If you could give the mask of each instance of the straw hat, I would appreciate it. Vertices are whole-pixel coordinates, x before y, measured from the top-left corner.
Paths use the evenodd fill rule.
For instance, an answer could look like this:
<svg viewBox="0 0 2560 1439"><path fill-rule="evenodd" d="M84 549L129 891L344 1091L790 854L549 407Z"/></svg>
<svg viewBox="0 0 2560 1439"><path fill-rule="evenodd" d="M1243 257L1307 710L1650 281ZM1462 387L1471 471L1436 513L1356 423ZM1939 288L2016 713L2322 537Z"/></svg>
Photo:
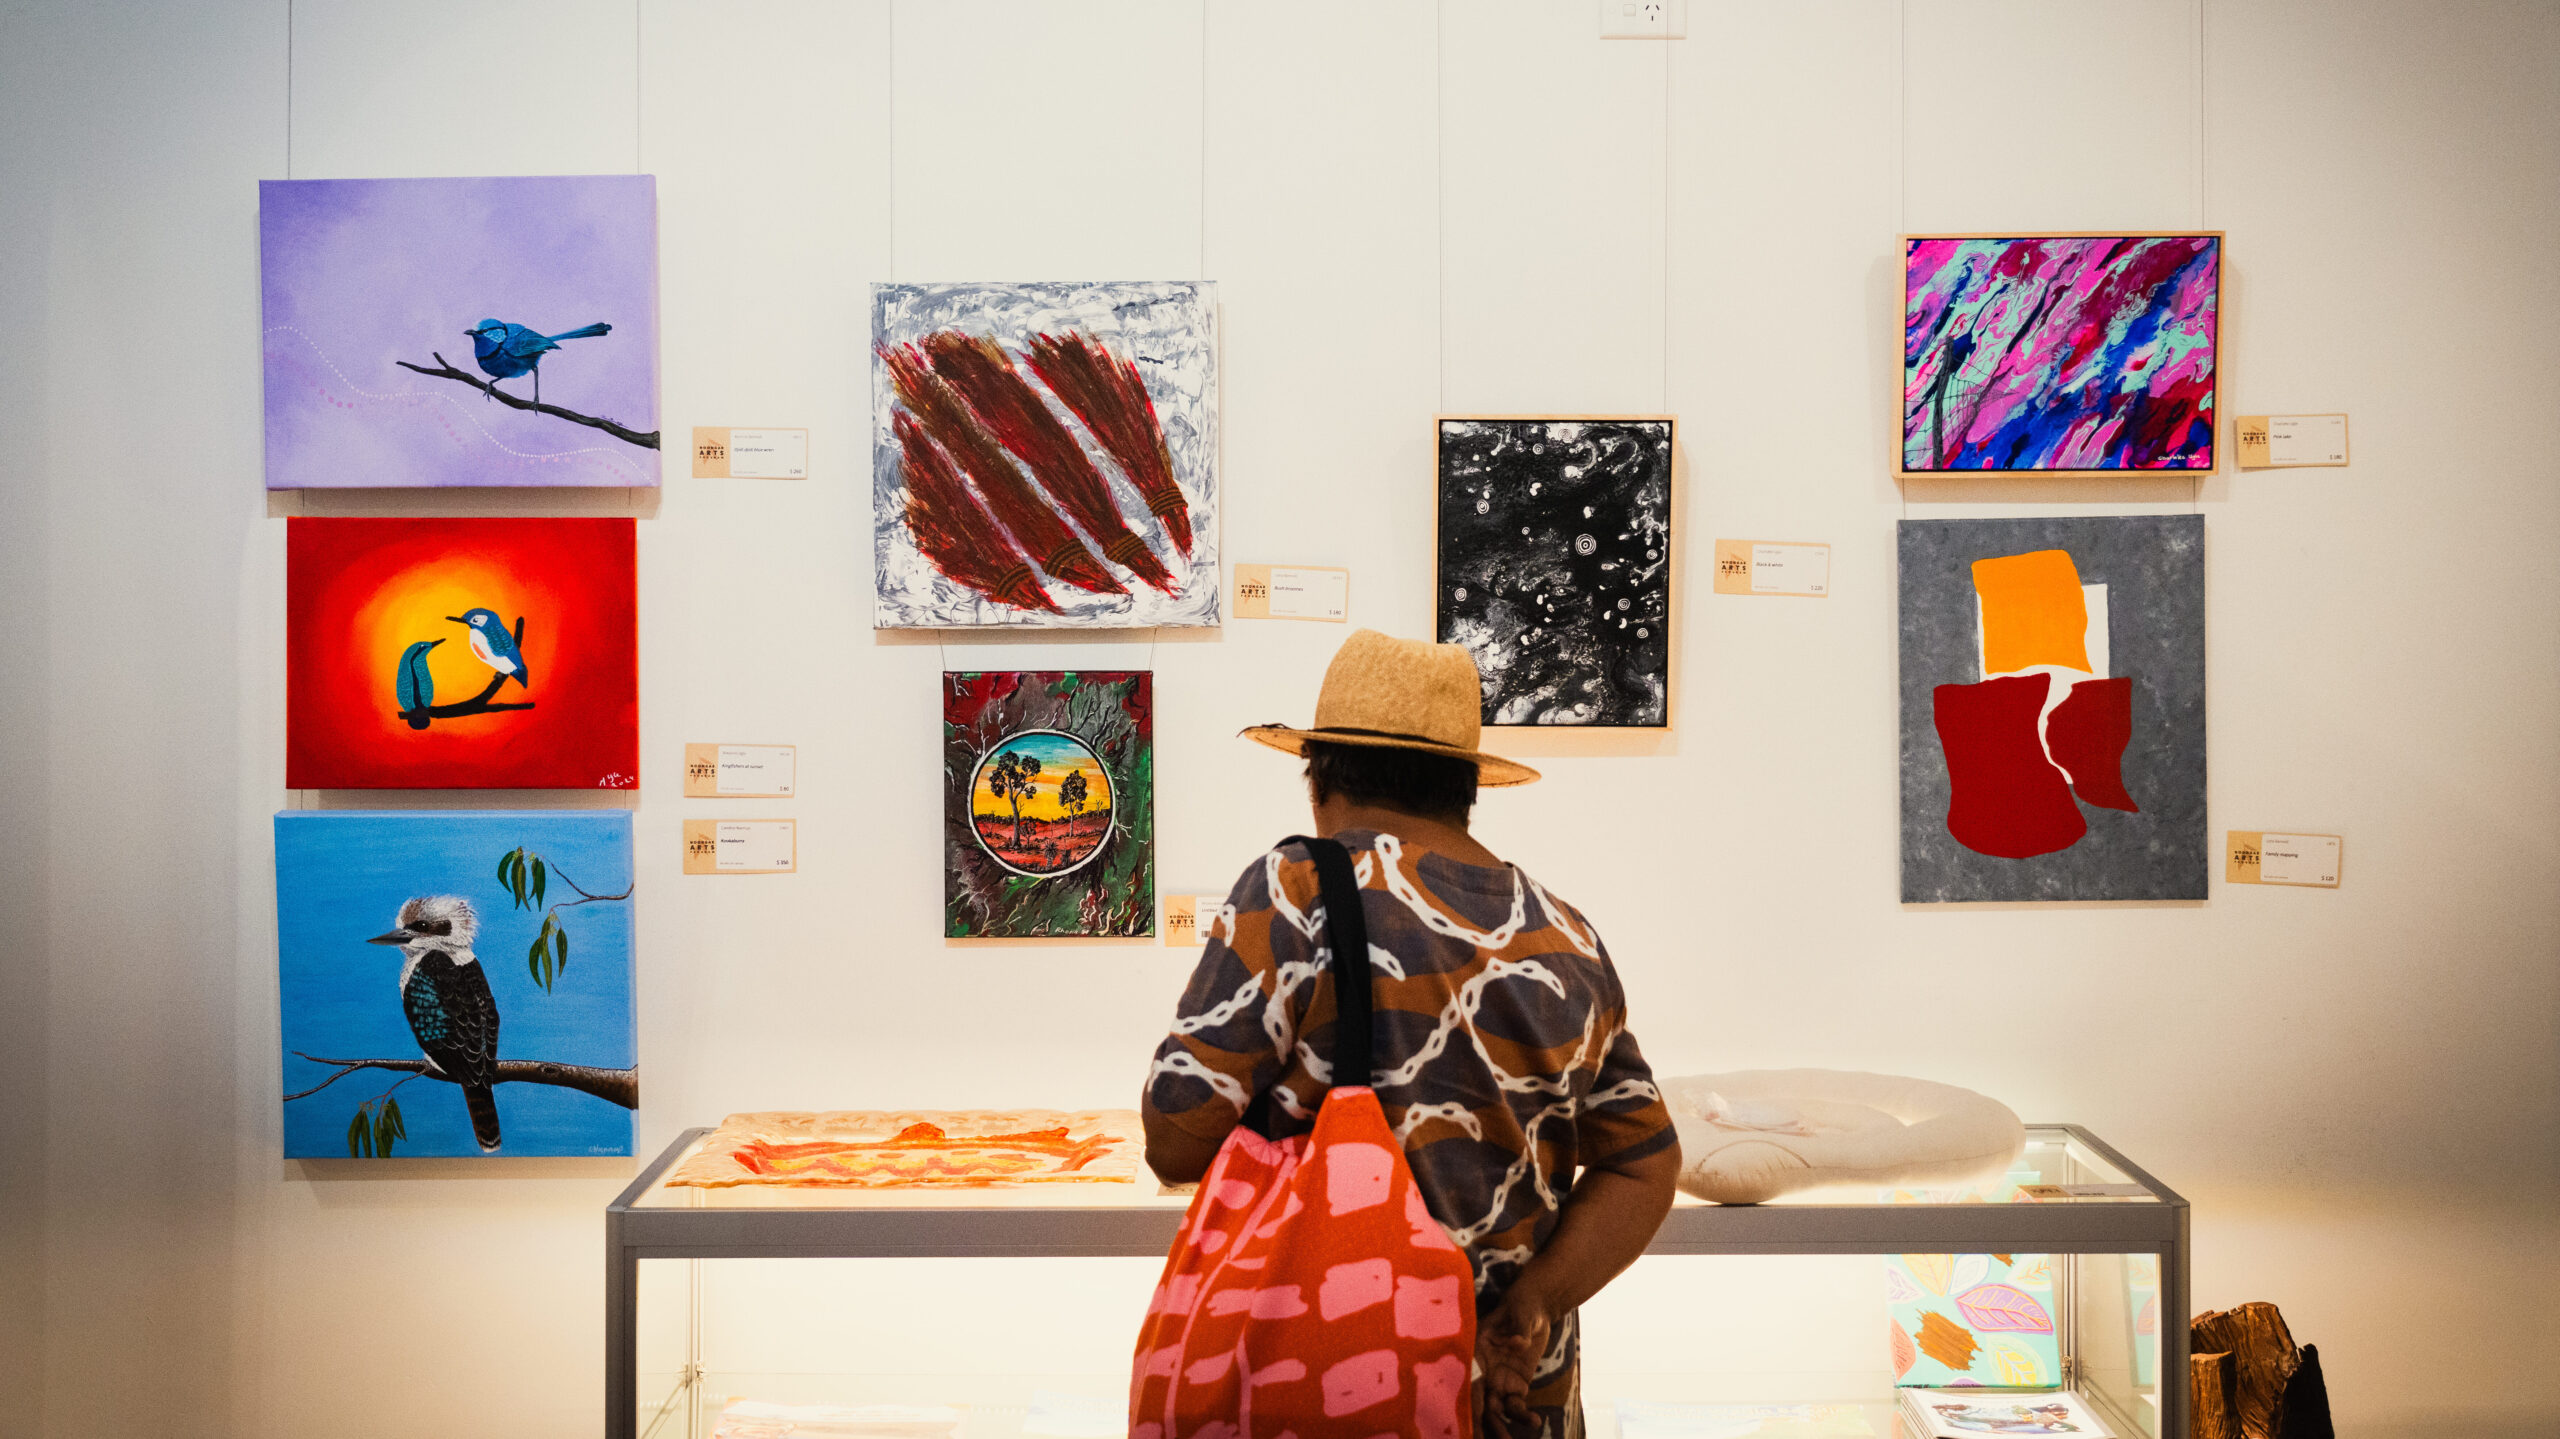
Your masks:
<svg viewBox="0 0 2560 1439"><path fill-rule="evenodd" d="M1245 729L1241 735L1286 753L1303 755L1307 740L1344 745L1407 749L1466 760L1478 765L1480 787L1523 785L1541 778L1535 769L1480 750L1482 694L1480 674L1465 648L1397 638L1364 628L1350 635L1328 667L1316 704L1314 727L1303 729L1268 724Z"/></svg>

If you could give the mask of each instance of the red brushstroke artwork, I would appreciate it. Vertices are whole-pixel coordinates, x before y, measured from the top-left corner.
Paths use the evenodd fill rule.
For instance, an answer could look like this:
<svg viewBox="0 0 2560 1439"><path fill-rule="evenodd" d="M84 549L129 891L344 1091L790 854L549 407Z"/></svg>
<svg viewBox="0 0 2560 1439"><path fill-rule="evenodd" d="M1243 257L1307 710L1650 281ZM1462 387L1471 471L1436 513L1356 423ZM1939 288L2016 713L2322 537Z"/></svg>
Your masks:
<svg viewBox="0 0 2560 1439"><path fill-rule="evenodd" d="M2122 781L2121 762L2131 737L2131 677L2117 677L2079 681L2048 718L2046 740L2055 763L2070 775L2073 791L2087 804L2129 812L2140 812Z"/></svg>
<svg viewBox="0 0 2560 1439"><path fill-rule="evenodd" d="M1047 494L1102 546L1104 553L1146 582L1170 594L1176 587L1172 576L1127 523L1113 501L1106 481L1082 448L1021 377L1001 345L946 329L927 337L923 344L937 375L961 395L985 432L1026 464Z"/></svg>
<svg viewBox="0 0 2560 1439"><path fill-rule="evenodd" d="M908 488L906 520L921 552L946 576L991 598L1024 609L1057 612L1057 607L1033 575L1029 565L913 417L900 413L892 424L901 446L902 472Z"/></svg>
<svg viewBox="0 0 2560 1439"><path fill-rule="evenodd" d="M991 339L945 328L914 344L877 347L900 406L893 420L910 494L906 519L921 552L951 580L1017 608L1059 612L1043 578L1101 595L1130 592L1103 557L1169 596L1182 586L1124 514L1094 456L1026 379L1005 347ZM1043 334L1034 344L1033 369L1091 433L1185 558L1192 547L1187 502L1175 484L1161 427L1135 368L1092 339L1071 333L1060 340Z"/></svg>
<svg viewBox="0 0 2560 1439"><path fill-rule="evenodd" d="M1187 558L1192 545L1187 502L1173 479L1171 459L1149 395L1135 365L1079 334L1041 335L1031 343L1031 363L1034 371L1098 438L1145 498L1150 512L1162 519L1180 552Z"/></svg>
<svg viewBox="0 0 2560 1439"><path fill-rule="evenodd" d="M2021 859L2069 848L2087 832L2087 825L2061 772L2046 758L2037 725L2049 687L2049 677L2039 672L1962 685L1939 685L1933 691L1934 721L1946 760L1952 794L1947 823L1953 837L1970 849L1992 856Z"/></svg>
<svg viewBox="0 0 2560 1439"><path fill-rule="evenodd" d="M902 417L912 417L970 481L1000 524L1048 575L1093 593L1123 593L1125 589L1077 537L974 420L958 394L928 366L923 354L907 346L879 351L903 405Z"/></svg>

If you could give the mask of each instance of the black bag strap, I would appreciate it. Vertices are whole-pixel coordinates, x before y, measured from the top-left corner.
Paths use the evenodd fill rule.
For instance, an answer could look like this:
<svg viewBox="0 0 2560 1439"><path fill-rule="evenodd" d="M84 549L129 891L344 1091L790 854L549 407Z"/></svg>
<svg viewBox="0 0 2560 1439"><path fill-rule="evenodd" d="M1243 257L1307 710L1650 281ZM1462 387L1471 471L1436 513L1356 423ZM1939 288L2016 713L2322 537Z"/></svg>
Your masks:
<svg viewBox="0 0 2560 1439"><path fill-rule="evenodd" d="M1331 839L1296 835L1282 844L1304 844L1315 864L1324 911L1336 1005L1332 1075L1336 1086L1366 1086L1372 1081L1373 1003L1368 944L1361 893L1349 850Z"/></svg>

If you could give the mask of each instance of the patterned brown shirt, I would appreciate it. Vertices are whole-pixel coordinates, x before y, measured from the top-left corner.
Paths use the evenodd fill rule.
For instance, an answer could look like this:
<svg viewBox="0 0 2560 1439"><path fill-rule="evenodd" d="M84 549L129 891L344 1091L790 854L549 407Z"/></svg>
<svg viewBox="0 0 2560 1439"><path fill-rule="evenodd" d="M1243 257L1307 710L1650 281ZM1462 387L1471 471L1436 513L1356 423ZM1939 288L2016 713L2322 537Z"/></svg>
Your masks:
<svg viewBox="0 0 2560 1439"><path fill-rule="evenodd" d="M1469 1256L1476 1273L1478 1313L1490 1313L1523 1264L1550 1237L1579 1166L1648 1155L1674 1143L1670 1117L1627 1023L1623 990L1597 934L1582 916L1517 868L1467 865L1377 831L1351 830L1334 836L1352 850L1371 944L1377 1054L1374 1086L1434 1216ZM1316 872L1302 845L1270 851L1240 878L1224 907L1200 918L1204 950L1149 1076L1148 1102L1172 1124L1204 1140L1223 1140L1255 1097L1264 1094L1273 1138L1308 1132L1329 1077L1334 1004ZM1540 1365L1530 1401L1549 1439L1580 1435L1577 1324L1566 1322Z"/></svg>

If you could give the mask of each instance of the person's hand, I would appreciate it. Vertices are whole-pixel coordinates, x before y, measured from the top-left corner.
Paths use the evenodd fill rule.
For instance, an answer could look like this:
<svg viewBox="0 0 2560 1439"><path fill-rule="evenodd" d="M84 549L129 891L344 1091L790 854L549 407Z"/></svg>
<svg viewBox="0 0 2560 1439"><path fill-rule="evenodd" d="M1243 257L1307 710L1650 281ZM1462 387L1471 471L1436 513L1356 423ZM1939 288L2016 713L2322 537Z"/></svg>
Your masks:
<svg viewBox="0 0 2560 1439"><path fill-rule="evenodd" d="M1536 1421L1529 1411L1527 1399L1538 1362L1548 1349L1555 1321L1554 1309L1540 1288L1524 1276L1508 1290L1493 1312L1480 1319L1477 1329L1477 1365L1480 1376L1477 1392L1478 1430L1489 1439L1527 1439L1536 1433Z"/></svg>

